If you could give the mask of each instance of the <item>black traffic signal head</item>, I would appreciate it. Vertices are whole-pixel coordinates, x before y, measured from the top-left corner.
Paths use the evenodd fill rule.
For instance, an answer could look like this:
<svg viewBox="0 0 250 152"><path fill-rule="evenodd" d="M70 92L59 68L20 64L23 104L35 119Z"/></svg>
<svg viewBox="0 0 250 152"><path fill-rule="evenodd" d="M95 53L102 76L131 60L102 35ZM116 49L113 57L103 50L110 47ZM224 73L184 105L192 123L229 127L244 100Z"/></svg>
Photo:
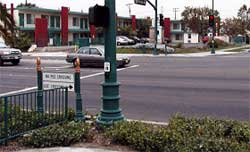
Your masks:
<svg viewBox="0 0 250 152"><path fill-rule="evenodd" d="M109 11L108 7L104 6L95 5L94 7L90 7L89 10L89 24L92 25L96 26L97 27L108 27L109 21Z"/></svg>
<svg viewBox="0 0 250 152"><path fill-rule="evenodd" d="M160 26L164 26L164 18L163 14L160 14Z"/></svg>
<svg viewBox="0 0 250 152"><path fill-rule="evenodd" d="M215 22L215 18L214 15L209 15L209 25L210 27L214 27Z"/></svg>

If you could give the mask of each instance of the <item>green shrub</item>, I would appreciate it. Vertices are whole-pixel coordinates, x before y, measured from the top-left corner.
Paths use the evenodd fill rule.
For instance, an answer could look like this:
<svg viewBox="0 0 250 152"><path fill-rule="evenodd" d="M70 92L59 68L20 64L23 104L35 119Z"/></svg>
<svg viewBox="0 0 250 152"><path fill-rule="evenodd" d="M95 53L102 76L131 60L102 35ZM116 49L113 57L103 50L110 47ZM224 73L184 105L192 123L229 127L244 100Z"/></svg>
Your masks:
<svg viewBox="0 0 250 152"><path fill-rule="evenodd" d="M222 48L230 46L230 44L218 39L215 39L214 46L216 48ZM207 45L211 48L212 48L212 42L210 39Z"/></svg>
<svg viewBox="0 0 250 152"><path fill-rule="evenodd" d="M61 146L68 146L72 144L77 142L84 141L89 137L89 132L90 126L86 124L83 123L69 122L68 123L51 125L37 130L33 131L31 135L25 136L23 139L22 144L26 146L30 146L40 148L44 147Z"/></svg>
<svg viewBox="0 0 250 152"><path fill-rule="evenodd" d="M107 131L106 136L110 138L114 142L119 144L131 146L133 148L140 151L182 152L245 152L250 151L250 123L242 122L231 121L215 120L207 118L203 119L190 119L178 116L177 116L170 120L169 125L164 127L145 124L138 122L123 122L117 123Z"/></svg>
<svg viewBox="0 0 250 152"><path fill-rule="evenodd" d="M177 48L182 48L183 44L184 43L176 43L178 44L174 47Z"/></svg>

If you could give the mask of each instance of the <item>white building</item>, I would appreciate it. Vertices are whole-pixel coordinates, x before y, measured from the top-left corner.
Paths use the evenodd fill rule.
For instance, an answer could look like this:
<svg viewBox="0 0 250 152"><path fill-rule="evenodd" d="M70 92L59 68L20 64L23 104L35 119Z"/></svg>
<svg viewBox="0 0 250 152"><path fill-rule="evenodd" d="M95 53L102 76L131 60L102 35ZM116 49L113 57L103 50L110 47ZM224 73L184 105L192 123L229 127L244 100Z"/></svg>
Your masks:
<svg viewBox="0 0 250 152"><path fill-rule="evenodd" d="M190 44L188 43L193 44L199 43L199 34L198 33L186 32L188 33L184 33L184 43Z"/></svg>

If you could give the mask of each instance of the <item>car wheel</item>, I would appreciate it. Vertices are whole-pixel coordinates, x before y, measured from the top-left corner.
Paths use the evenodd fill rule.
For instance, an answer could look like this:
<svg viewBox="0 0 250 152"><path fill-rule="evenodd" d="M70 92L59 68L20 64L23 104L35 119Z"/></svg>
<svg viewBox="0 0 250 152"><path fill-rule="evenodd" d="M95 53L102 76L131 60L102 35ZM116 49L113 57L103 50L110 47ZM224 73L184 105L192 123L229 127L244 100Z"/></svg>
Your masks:
<svg viewBox="0 0 250 152"><path fill-rule="evenodd" d="M0 65L1 67L4 63L2 59L1 58L0 56Z"/></svg>
<svg viewBox="0 0 250 152"><path fill-rule="evenodd" d="M20 60L14 60L10 62L14 65L18 65L20 62Z"/></svg>
<svg viewBox="0 0 250 152"><path fill-rule="evenodd" d="M117 45L121 45L120 42L117 42Z"/></svg>

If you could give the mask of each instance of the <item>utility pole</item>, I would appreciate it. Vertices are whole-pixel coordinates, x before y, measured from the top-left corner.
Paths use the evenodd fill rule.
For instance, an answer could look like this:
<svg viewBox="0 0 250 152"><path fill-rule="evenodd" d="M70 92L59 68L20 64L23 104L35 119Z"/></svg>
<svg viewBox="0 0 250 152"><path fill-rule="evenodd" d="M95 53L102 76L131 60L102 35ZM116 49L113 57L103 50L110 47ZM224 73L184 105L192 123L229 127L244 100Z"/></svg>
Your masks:
<svg viewBox="0 0 250 152"><path fill-rule="evenodd" d="M129 8L129 16L131 16L131 5L133 5L133 3L129 3L125 5Z"/></svg>
<svg viewBox="0 0 250 152"><path fill-rule="evenodd" d="M212 31L212 45L211 54L215 54L215 48L213 47L215 47L214 43L215 43L214 37L214 33L215 29L214 30L214 26L213 24ZM214 17L214 0L212 0L212 14Z"/></svg>
<svg viewBox="0 0 250 152"><path fill-rule="evenodd" d="M157 25L158 21L158 8L157 10L158 6L158 2L159 1L155 0L155 45L153 55L158 55L157 50L158 36L158 23Z"/></svg>
<svg viewBox="0 0 250 152"><path fill-rule="evenodd" d="M173 8L173 12L175 13L175 21L177 18L177 13L179 10L178 9L180 8Z"/></svg>

